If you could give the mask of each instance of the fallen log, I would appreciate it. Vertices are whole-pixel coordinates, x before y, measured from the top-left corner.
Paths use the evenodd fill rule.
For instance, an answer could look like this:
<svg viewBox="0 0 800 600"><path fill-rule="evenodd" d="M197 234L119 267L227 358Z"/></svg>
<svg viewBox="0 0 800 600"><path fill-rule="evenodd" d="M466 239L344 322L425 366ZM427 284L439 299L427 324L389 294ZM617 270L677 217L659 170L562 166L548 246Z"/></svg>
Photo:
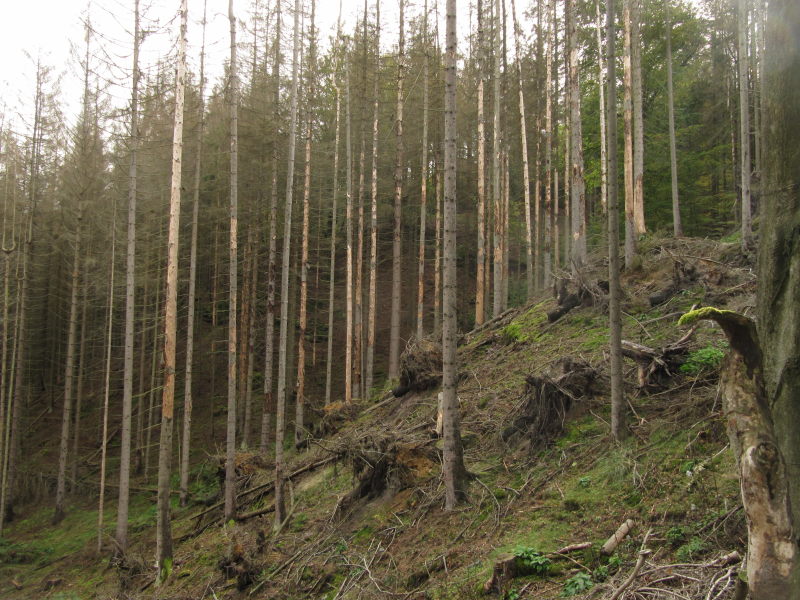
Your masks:
<svg viewBox="0 0 800 600"><path fill-rule="evenodd" d="M696 330L695 326L678 340L660 349L655 349L639 343L627 340L621 342L623 355L637 363L637 382L639 388L658 387L664 384L672 378L688 353L688 343Z"/></svg>
<svg viewBox="0 0 800 600"><path fill-rule="evenodd" d="M604 544L601 549L601 554L606 556L611 555L618 546L625 538L635 526L635 522L631 519L627 519L624 523L621 524L615 532Z"/></svg>

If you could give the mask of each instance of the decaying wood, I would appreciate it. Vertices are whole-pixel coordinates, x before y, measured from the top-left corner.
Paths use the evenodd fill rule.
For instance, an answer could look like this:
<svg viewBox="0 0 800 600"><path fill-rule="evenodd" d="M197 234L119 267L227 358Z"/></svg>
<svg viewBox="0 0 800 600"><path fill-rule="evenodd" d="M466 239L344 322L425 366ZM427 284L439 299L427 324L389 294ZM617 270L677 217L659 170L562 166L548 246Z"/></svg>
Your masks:
<svg viewBox="0 0 800 600"><path fill-rule="evenodd" d="M729 341L731 350L722 369L721 384L724 411L730 441L739 469L741 491L748 529L747 579L752 599L793 598L793 579L797 570L798 548L789 501L788 477L785 461L775 437L773 420L763 381L763 358L755 325L751 319L737 313L710 308L703 308L688 313L681 319L680 324L691 324L701 320L712 320L719 324Z"/></svg>
<svg viewBox="0 0 800 600"><path fill-rule="evenodd" d="M660 349L652 348L642 344L622 339L622 352L624 356L633 360L637 363L637 383L640 388L646 388L652 386L659 386L672 378L688 352L688 343L696 330L695 326L678 340Z"/></svg>
<svg viewBox="0 0 800 600"><path fill-rule="evenodd" d="M496 560L491 577L485 583L483 588L485 593L502 592L509 581L518 575L518 566L519 562L514 554L503 554Z"/></svg>
<svg viewBox="0 0 800 600"><path fill-rule="evenodd" d="M601 554L606 555L611 555L618 546L625 538L635 526L635 523L632 519L628 519L621 524L615 532L604 544L601 549Z"/></svg>
<svg viewBox="0 0 800 600"><path fill-rule="evenodd" d="M553 554L566 554L590 548L594 544L591 542L583 542L581 543L576 543L568 545L558 550Z"/></svg>

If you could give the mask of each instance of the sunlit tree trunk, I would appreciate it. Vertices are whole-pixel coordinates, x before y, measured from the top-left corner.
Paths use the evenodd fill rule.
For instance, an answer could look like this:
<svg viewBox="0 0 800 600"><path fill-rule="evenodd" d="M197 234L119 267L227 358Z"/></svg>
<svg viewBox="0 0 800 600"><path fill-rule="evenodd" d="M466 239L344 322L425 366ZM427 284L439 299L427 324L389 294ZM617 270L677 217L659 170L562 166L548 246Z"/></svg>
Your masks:
<svg viewBox="0 0 800 600"><path fill-rule="evenodd" d="M345 56L345 85L346 107L346 220L346 283L345 287L346 305L345 350L345 403L351 403L353 395L353 308L353 195L352 183L353 176L352 153L352 138L350 69L349 62Z"/></svg>
<svg viewBox="0 0 800 600"><path fill-rule="evenodd" d="M485 47L483 23L483 9L482 0L478 0L477 8L478 30L477 42L478 46L478 79L477 102L478 139L477 156L477 228L478 232L477 247L477 257L475 326L482 325L485 319L485 302L487 290L485 284L487 275L485 272L487 240L486 229L486 194L485 171L485 117L484 110L485 76Z"/></svg>
<svg viewBox="0 0 800 600"><path fill-rule="evenodd" d="M294 176L298 113L300 46L302 42L299 23L301 8L301 0L295 0L294 12L291 105L284 225L281 278L281 302L276 423L275 468L275 528L281 527L286 517L284 469L284 450L287 373L287 351L289 316L289 276L290 266L293 194L294 190L293 182Z"/></svg>
<svg viewBox="0 0 800 600"><path fill-rule="evenodd" d="M571 141L570 146L570 157L571 183L570 187L571 197L570 202L571 206L572 260L573 271L577 273L586 265L587 259L585 188L580 97L579 52L577 34L577 17L575 0L567 0L566 11L569 16L568 23L568 49L570 78L569 82L570 128Z"/></svg>
<svg viewBox="0 0 800 600"><path fill-rule="evenodd" d="M607 95L608 185L609 308L611 400L611 434L617 442L622 439L625 429L622 365L621 334L619 231L617 159L617 119L615 43L616 39L616 9L614 0L606 0L606 40L607 72L606 77Z"/></svg>
<svg viewBox="0 0 800 600"><path fill-rule="evenodd" d="M553 221L553 205L552 184L553 172L552 157L554 133L553 128L553 51L556 36L555 29L555 0L549 0L547 11L548 29L548 42L545 61L545 68L546 72L545 79L546 95L545 104L545 188L544 221L543 276L544 287L549 289L552 279L552 265L553 243L552 225Z"/></svg>
<svg viewBox="0 0 800 600"><path fill-rule="evenodd" d="M633 44L631 5L634 0L623 0L624 46L623 64L624 84L624 178L625 200L625 264L627 268L632 265L636 252L637 240L635 222L635 209L634 152L633 107L632 42Z"/></svg>
<svg viewBox="0 0 800 600"><path fill-rule="evenodd" d="M646 232L644 201L643 175L644 171L644 134L641 50L640 21L640 0L631 0L631 62L632 76L634 143L633 165L634 181L634 228L637 238Z"/></svg>
<svg viewBox="0 0 800 600"><path fill-rule="evenodd" d="M175 109L172 151L172 168L168 241L167 284L165 295L165 327L163 360L164 374L162 404L161 434L159 448L158 493L156 546L156 565L159 580L163 580L170 574L172 559L172 541L170 515L170 488L172 453L172 438L174 403L176 340L177 320L178 250L181 192L181 171L183 144L183 119L186 70L187 0L181 0L181 21L179 34L175 98Z"/></svg>
<svg viewBox="0 0 800 600"><path fill-rule="evenodd" d="M493 275L494 279L492 316L496 317L502 312L503 300L503 232L501 174L501 156L503 144L503 139L501 129L501 72L502 50L501 0L494 0L494 17L492 22L494 30L493 101L493 136L492 159L492 188L494 223L493 248Z"/></svg>

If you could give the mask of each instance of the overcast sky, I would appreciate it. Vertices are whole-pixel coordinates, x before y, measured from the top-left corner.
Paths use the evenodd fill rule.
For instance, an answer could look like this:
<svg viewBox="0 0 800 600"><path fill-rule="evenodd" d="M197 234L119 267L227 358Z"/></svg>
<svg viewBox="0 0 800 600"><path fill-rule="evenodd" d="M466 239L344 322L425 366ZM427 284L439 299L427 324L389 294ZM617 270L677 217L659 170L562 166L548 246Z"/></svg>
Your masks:
<svg viewBox="0 0 800 600"><path fill-rule="evenodd" d="M129 72L131 61L134 0L59 0L15 0L5 3L0 27L0 110L16 121L15 114L26 116L31 112L36 57L41 56L44 63L52 65L61 77L61 99L71 119L79 106L82 86L79 68L73 56L75 51L83 53L84 21L88 11L96 34L92 42L95 56L94 67L106 81L106 90L115 106L124 106L129 95ZM144 70L151 69L157 60L174 51L179 0L141 0L142 26L150 31L142 47L141 64ZM207 69L212 83L219 77L229 53L229 28L227 16L227 0L207 0ZM189 0L189 68L198 71L202 28L203 0ZM335 32L340 3L336 0L317 0L317 25L324 45ZM382 41L385 48L397 44L398 0L381 0ZM242 22L238 35L241 42L249 42L250 11L256 0L234 0L237 15ZM363 11L363 0L342 0L342 25L348 30ZM469 29L470 17L467 0L461 0L459 11L460 51L465 51L463 37ZM289 5L293 5L293 0L284 0L284 44L290 60L291 45ZM406 0L408 18L422 11L423 0ZM444 36L444 0L440 0L440 33ZM258 0L262 8L268 0ZM369 0L370 11L375 0ZM434 0L429 0L432 12Z"/></svg>

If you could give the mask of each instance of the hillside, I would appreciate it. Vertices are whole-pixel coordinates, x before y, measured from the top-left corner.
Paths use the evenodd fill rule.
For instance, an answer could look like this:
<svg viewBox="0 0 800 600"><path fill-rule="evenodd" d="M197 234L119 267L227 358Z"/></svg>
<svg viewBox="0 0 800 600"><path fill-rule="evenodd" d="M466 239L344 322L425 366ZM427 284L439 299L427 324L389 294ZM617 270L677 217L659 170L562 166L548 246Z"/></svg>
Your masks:
<svg viewBox="0 0 800 600"><path fill-rule="evenodd" d="M358 407L337 402L318 411L314 441L303 451L289 447L290 517L281 530L272 529L272 458L242 451L237 457L240 514L236 522L222 523L220 482L224 475L219 456L198 455L192 475L192 500L186 509L174 504L175 559L168 582L156 587L154 568L155 493L150 482L135 480L131 522L132 545L124 564L109 563L112 540L106 536L99 561L96 552L97 499L90 493L71 495L67 519L50 527L51 505L48 497L21 507L0 548L0 596L11 599L200 598L478 598L490 594L502 598L612 597L636 569L624 598L732 598L737 570L747 537L733 458L728 448L717 385L717 370L727 344L719 331L707 323L690 332L676 324L679 316L696 305L714 305L747 313L754 304L755 278L735 245L699 240L651 238L641 245L642 265L624 275L623 340L662 352L663 361L639 367L633 359L625 360L626 396L629 404L630 436L619 446L609 436L608 328L603 285L608 266L597 258L579 285L562 272L560 300L581 289L579 305L551 323L548 317L559 308L558 299L548 293L461 337L459 393L466 465L472 475L469 502L454 512L444 512L440 442L435 433L438 385L424 377L438 350L434 340L422 340L406 349L404 365L412 371L408 392L397 398L387 389ZM608 557L599 549L628 518L635 523L631 531ZM113 531L115 502L106 500L105 532ZM212 424L201 414L196 424L202 436Z"/></svg>

